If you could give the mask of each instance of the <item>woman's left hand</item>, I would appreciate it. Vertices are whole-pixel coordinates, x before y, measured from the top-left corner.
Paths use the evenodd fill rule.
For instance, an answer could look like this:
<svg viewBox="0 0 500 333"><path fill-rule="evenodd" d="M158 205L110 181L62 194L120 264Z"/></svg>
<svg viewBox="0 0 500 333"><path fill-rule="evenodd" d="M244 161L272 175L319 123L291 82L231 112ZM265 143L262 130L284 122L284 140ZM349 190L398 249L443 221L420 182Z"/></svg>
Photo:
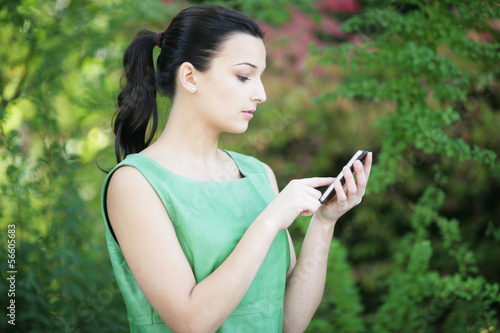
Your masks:
<svg viewBox="0 0 500 333"><path fill-rule="evenodd" d="M346 182L346 189L343 188L339 180L335 180L336 200L332 201L327 206L323 206L315 213L316 217L322 220L334 222L352 208L360 203L365 192L372 165L372 153L369 152L363 164L358 160L354 164L354 168L356 175L355 179L350 169L344 165L343 172Z"/></svg>

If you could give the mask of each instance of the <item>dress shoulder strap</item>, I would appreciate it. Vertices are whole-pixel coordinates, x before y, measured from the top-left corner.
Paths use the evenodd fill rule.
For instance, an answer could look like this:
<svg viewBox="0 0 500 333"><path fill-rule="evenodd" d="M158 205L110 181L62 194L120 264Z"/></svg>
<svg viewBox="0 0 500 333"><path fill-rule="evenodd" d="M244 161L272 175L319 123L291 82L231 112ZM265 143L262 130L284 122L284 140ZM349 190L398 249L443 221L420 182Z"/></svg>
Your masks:
<svg viewBox="0 0 500 333"><path fill-rule="evenodd" d="M165 170L157 163L153 160L143 155L139 154L130 154L122 161L113 168L109 173L104 183L104 188L105 190L114 171L123 166L130 166L136 168L146 179L158 194L160 189L159 189L158 185L162 182L168 181L170 179L165 177Z"/></svg>
<svg viewBox="0 0 500 333"><path fill-rule="evenodd" d="M106 227L116 241L116 238L110 224L107 214L106 200L107 188L112 175L119 168L125 166L131 166L138 170L145 178L159 196L168 211L170 205L162 194L162 188L168 188L171 179L165 176L164 170L162 170L160 165L143 155L139 154L130 154L122 161L115 166L108 174L104 182L101 194L101 208L103 212Z"/></svg>

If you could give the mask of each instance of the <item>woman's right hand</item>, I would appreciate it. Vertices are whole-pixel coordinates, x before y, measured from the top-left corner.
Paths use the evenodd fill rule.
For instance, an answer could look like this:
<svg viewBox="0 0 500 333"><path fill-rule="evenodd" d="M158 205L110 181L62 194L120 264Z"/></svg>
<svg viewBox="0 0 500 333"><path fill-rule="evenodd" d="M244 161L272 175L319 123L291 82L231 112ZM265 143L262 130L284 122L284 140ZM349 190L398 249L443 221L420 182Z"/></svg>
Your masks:
<svg viewBox="0 0 500 333"><path fill-rule="evenodd" d="M322 193L315 188L330 185L335 179L331 177L316 177L312 178L308 178L292 180L266 208L259 216L273 223L277 231L288 228L299 215L306 216L312 216L321 206L320 200Z"/></svg>

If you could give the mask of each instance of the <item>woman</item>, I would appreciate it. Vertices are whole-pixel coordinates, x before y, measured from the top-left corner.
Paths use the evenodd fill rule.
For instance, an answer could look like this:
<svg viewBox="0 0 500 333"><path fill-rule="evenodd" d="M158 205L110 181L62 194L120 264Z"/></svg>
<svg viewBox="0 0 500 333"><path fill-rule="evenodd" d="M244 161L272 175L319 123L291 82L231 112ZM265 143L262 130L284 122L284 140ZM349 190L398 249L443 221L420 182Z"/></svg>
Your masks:
<svg viewBox="0 0 500 333"><path fill-rule="evenodd" d="M119 109L115 121L117 165L109 174L103 190L103 206L108 247L115 275L126 303L131 332L257 332L304 331L320 302L324 287L329 246L337 219L362 200L371 166L371 153L363 164L355 163L356 180L346 167L347 192L336 182L337 200L327 206L319 204L320 192L315 188L331 184L334 178L311 178L292 181L279 193L274 174L268 166L249 156L218 149L218 138L221 132L241 133L245 131L259 104L267 99L260 77L266 66L266 53L261 30L255 22L234 10L213 6L194 6L181 11L172 21L164 33L140 32L125 52L124 65L127 82L118 98ZM298 215L313 216L297 261L287 228ZM150 142L156 128L156 87L172 101L168 123L155 143ZM155 75L152 53L154 46L161 47ZM146 131L152 117L153 132L145 141Z"/></svg>

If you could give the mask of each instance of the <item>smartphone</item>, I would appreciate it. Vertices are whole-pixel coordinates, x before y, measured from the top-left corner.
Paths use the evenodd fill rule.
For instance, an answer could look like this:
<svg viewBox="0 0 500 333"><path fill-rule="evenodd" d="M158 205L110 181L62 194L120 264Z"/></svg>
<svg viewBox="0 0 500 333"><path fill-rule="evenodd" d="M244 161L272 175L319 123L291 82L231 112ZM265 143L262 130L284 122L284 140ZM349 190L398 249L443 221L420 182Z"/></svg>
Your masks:
<svg viewBox="0 0 500 333"><path fill-rule="evenodd" d="M328 204L332 201L336 199L336 194L333 182L325 191L320 199L320 203L324 205ZM354 167L354 162L357 160L364 161L369 151L362 150L358 150L352 157L346 165L355 174ZM346 184L345 177L344 179L343 171L341 171L336 178L336 179L340 180L342 187L345 188Z"/></svg>

